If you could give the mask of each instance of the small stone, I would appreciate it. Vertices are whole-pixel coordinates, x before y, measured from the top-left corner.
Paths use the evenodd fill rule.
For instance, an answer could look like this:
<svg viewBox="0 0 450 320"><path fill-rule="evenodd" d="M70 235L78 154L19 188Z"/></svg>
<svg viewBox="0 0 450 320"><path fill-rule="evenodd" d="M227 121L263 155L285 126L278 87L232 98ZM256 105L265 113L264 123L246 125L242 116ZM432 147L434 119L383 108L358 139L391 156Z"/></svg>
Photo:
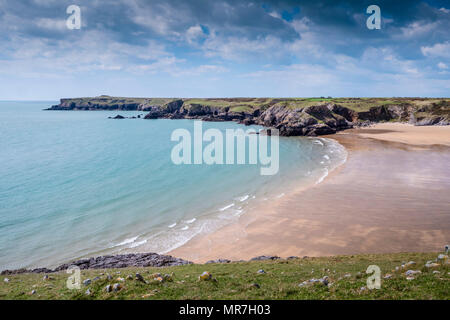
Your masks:
<svg viewBox="0 0 450 320"><path fill-rule="evenodd" d="M119 271L117 271L116 274L121 274L121 272Z"/></svg>
<svg viewBox="0 0 450 320"><path fill-rule="evenodd" d="M392 275L390 274L386 274L384 277L384 279L391 279L392 277Z"/></svg>
<svg viewBox="0 0 450 320"><path fill-rule="evenodd" d="M261 269L256 272L259 274L265 274L266 272L262 269Z"/></svg>
<svg viewBox="0 0 450 320"><path fill-rule="evenodd" d="M321 280L322 284L326 286L328 286L329 282L329 278L328 276L324 276Z"/></svg>
<svg viewBox="0 0 450 320"><path fill-rule="evenodd" d="M91 294L91 290L89 289L87 289L85 293L86 295L90 296Z"/></svg>
<svg viewBox="0 0 450 320"><path fill-rule="evenodd" d="M48 275L44 275L43 279L44 281L49 280L49 276Z"/></svg>
<svg viewBox="0 0 450 320"><path fill-rule="evenodd" d="M424 265L426 266L424 267L431 268L439 267L440 265L436 263L432 262L427 262L428 263Z"/></svg>
<svg viewBox="0 0 450 320"><path fill-rule="evenodd" d="M93 281L96 281L102 279L98 276L94 278Z"/></svg>
<svg viewBox="0 0 450 320"><path fill-rule="evenodd" d="M360 291L365 291L366 290L366 286L365 288L364 286L360 288Z"/></svg>
<svg viewBox="0 0 450 320"><path fill-rule="evenodd" d="M357 272L356 276L355 274L356 279L358 279L362 278L362 273L361 272Z"/></svg>
<svg viewBox="0 0 450 320"><path fill-rule="evenodd" d="M8 278L4 278L4 282L6 283L10 282L10 279Z"/></svg>
<svg viewBox="0 0 450 320"><path fill-rule="evenodd" d="M117 281L123 282L126 280L124 278L120 277L119 278L118 276Z"/></svg>
<svg viewBox="0 0 450 320"><path fill-rule="evenodd" d="M87 286L91 284L91 279L87 279L83 281L83 283L86 287Z"/></svg>
<svg viewBox="0 0 450 320"><path fill-rule="evenodd" d="M116 292L122 289L122 285L118 283L114 283L116 284L113 284L113 288L112 288L114 292Z"/></svg>
<svg viewBox="0 0 450 320"><path fill-rule="evenodd" d="M32 295L36 294L36 290L32 290L31 292L31 296Z"/></svg>
<svg viewBox="0 0 450 320"><path fill-rule="evenodd" d="M251 283L251 287L253 287L259 289L260 287L261 286L257 283L253 283L252 285Z"/></svg>
<svg viewBox="0 0 450 320"><path fill-rule="evenodd" d="M437 258L437 261L444 261L449 258L448 257L448 256L443 254L439 254Z"/></svg>
<svg viewBox="0 0 450 320"><path fill-rule="evenodd" d="M440 271L435 270L434 272L433 270L433 274L440 274Z"/></svg>
<svg viewBox="0 0 450 320"><path fill-rule="evenodd" d="M126 280L133 280L133 276L132 275L128 275L126 278Z"/></svg>
<svg viewBox="0 0 450 320"><path fill-rule="evenodd" d="M112 290L111 284L110 286L109 284L105 287L105 291L107 292L111 292Z"/></svg>
<svg viewBox="0 0 450 320"><path fill-rule="evenodd" d="M417 263L413 261L408 261L410 262L406 263L406 267L407 266L415 265Z"/></svg>
<svg viewBox="0 0 450 320"><path fill-rule="evenodd" d="M163 281L172 282L173 280L173 275L171 274L165 274L163 278L165 280Z"/></svg>
<svg viewBox="0 0 450 320"><path fill-rule="evenodd" d="M309 282L305 281L303 282L298 285L299 287L303 287L307 285L308 283Z"/></svg>
<svg viewBox="0 0 450 320"><path fill-rule="evenodd" d="M344 275L344 278L348 278L352 276L350 275L352 274L348 273Z"/></svg>
<svg viewBox="0 0 450 320"><path fill-rule="evenodd" d="M145 284L145 280L141 274L137 273L135 275L137 281L144 282Z"/></svg>
<svg viewBox="0 0 450 320"><path fill-rule="evenodd" d="M412 280L416 279L412 276L408 276L407 278L406 276L406 280Z"/></svg>
<svg viewBox="0 0 450 320"><path fill-rule="evenodd" d="M419 270L409 270L405 272L406 277L407 276L411 276L416 274L420 274L422 272Z"/></svg>
<svg viewBox="0 0 450 320"><path fill-rule="evenodd" d="M204 272L199 276L199 280L211 280L212 278L212 277L211 273L210 273L206 271Z"/></svg>

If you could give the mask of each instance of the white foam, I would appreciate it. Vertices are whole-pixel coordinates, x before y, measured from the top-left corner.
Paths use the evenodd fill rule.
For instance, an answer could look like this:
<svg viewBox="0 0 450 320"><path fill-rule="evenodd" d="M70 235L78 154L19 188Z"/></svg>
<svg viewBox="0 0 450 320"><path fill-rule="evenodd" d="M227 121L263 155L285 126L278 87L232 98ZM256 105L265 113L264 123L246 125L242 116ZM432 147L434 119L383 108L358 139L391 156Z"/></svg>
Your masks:
<svg viewBox="0 0 450 320"><path fill-rule="evenodd" d="M239 200L240 201L242 202L248 199L249 197L248 193L247 195L240 197Z"/></svg>
<svg viewBox="0 0 450 320"><path fill-rule="evenodd" d="M316 183L317 184L321 183L321 182L325 179L326 175L327 177L329 172L327 168L324 168L324 174L320 177Z"/></svg>
<svg viewBox="0 0 450 320"><path fill-rule="evenodd" d="M128 247L130 248L134 248L141 245L146 243L147 241L148 240L143 240L135 243L133 243Z"/></svg>
<svg viewBox="0 0 450 320"><path fill-rule="evenodd" d="M218 210L223 211L224 211L234 206L236 204L233 203L231 204L226 206Z"/></svg>
<svg viewBox="0 0 450 320"><path fill-rule="evenodd" d="M172 228L176 226L178 224L176 222L172 224L167 227Z"/></svg>
<svg viewBox="0 0 450 320"><path fill-rule="evenodd" d="M318 140L315 140L314 139L313 144L315 144L323 146L324 145L322 141Z"/></svg>
<svg viewBox="0 0 450 320"><path fill-rule="evenodd" d="M136 237L128 238L119 243L115 245L114 246L114 247L126 245L134 242L138 237L139 236L134 236Z"/></svg>
<svg viewBox="0 0 450 320"><path fill-rule="evenodd" d="M196 221L196 218L195 218L185 221L186 223L190 224Z"/></svg>
<svg viewBox="0 0 450 320"><path fill-rule="evenodd" d="M330 157L327 155L325 155L322 157L328 160L330 160Z"/></svg>
<svg viewBox="0 0 450 320"><path fill-rule="evenodd" d="M182 230L185 231L183 230L188 230L189 228L189 226L185 226L182 228L180 229Z"/></svg>
<svg viewBox="0 0 450 320"><path fill-rule="evenodd" d="M280 198L284 196L286 194L282 193L280 194L275 198Z"/></svg>

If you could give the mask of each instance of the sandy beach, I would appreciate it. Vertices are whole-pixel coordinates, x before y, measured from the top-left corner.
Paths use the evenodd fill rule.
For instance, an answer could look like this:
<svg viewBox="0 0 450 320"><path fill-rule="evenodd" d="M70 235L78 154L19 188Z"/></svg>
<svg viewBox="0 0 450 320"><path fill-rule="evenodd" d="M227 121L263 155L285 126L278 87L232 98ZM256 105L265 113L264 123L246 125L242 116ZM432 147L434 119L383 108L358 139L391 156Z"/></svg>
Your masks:
<svg viewBox="0 0 450 320"><path fill-rule="evenodd" d="M371 127L348 130L326 137L336 140L347 148L349 155L346 163L334 171L321 183L305 190L294 190L282 198L271 200L241 217L238 222L224 227L211 234L200 234L184 245L168 253L174 256L201 263L212 259L225 258L233 260L248 259L258 255L299 256L322 256L344 254L427 251L441 249L444 244L450 242L450 200L448 196L450 188L450 126L419 127L405 124L383 123Z"/></svg>

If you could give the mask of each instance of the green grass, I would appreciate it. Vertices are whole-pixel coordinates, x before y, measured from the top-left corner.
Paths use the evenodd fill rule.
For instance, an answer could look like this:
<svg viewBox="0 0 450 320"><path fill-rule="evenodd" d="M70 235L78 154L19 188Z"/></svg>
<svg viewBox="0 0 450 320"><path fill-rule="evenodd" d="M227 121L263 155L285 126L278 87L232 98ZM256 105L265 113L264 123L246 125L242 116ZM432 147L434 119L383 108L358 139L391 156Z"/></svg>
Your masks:
<svg viewBox="0 0 450 320"><path fill-rule="evenodd" d="M50 275L50 280L43 280L43 274L2 275L0 285L0 299L443 299L448 300L450 296L450 280L448 264L443 264L436 268L428 270L424 265L426 261L435 259L438 253L401 253L395 254L360 255L254 262L239 262L224 264L191 265L162 268L133 268L98 270L81 270L82 281L88 278L93 279L99 275L100 279L78 290L70 290L66 288L66 280L69 275L63 272ZM366 286L366 280L368 276L365 272L369 265L378 265L382 273L381 289L375 289L360 291L361 287ZM327 275L333 285L329 287L319 284L298 287L299 283L312 278L320 278ZM173 281L160 283L153 280L152 273L173 274ZM120 282L124 286L120 291L107 293L105 289L106 285ZM413 280L407 280L404 272L409 269L423 271ZM208 270L217 281L200 281L197 276ZM395 272L395 267L412 260L416 261L417 265ZM150 283L144 283L134 280L134 276L137 271ZM133 276L133 280L117 281L118 277L125 278L129 275ZM384 281L383 276L388 273L393 277ZM266 274L257 274L258 269L264 269ZM89 297L84 292L89 288L92 293ZM108 273L112 276L113 280L107 280ZM2 280L6 277L11 280L7 283ZM434 274L433 270L438 270L440 274ZM36 290L36 294L30 295L32 290ZM256 288L253 283L259 284L260 288ZM347 279L345 274L352 274Z"/></svg>
<svg viewBox="0 0 450 320"><path fill-rule="evenodd" d="M358 112L367 111L371 108L379 106L407 104L419 108L432 105L434 103L438 103L443 101L448 103L444 106L446 114L448 112L450 99L446 98L439 99L435 98L189 98L184 100L186 105L200 105L221 108L229 107L231 111L240 112L249 112L258 108L264 110L273 105L278 105L287 107L292 109L303 108L315 105L320 105L328 103L334 103L351 109ZM163 105L174 100L170 98L133 98L117 97L102 96L93 98L83 98L67 99L86 104L89 102L100 105L127 103L145 103L149 105Z"/></svg>

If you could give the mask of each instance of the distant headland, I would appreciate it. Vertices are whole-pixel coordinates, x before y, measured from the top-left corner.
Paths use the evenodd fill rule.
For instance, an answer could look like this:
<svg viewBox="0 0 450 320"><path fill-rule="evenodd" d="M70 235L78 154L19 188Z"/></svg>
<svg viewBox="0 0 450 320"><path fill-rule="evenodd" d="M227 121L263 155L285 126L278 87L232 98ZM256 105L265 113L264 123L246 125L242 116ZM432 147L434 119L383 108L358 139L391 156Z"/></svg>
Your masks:
<svg viewBox="0 0 450 320"><path fill-rule="evenodd" d="M60 103L45 110L119 110L148 112L144 118L149 119L165 118L174 119L200 119L206 121L236 121L246 125L257 124L278 129L282 136L315 136L335 133L341 130L363 126L378 122L407 122L418 126L429 125L450 125L450 98L334 98L330 97L310 98L206 98L202 99L186 98L134 98L114 97L103 95L98 97L61 99Z"/></svg>

